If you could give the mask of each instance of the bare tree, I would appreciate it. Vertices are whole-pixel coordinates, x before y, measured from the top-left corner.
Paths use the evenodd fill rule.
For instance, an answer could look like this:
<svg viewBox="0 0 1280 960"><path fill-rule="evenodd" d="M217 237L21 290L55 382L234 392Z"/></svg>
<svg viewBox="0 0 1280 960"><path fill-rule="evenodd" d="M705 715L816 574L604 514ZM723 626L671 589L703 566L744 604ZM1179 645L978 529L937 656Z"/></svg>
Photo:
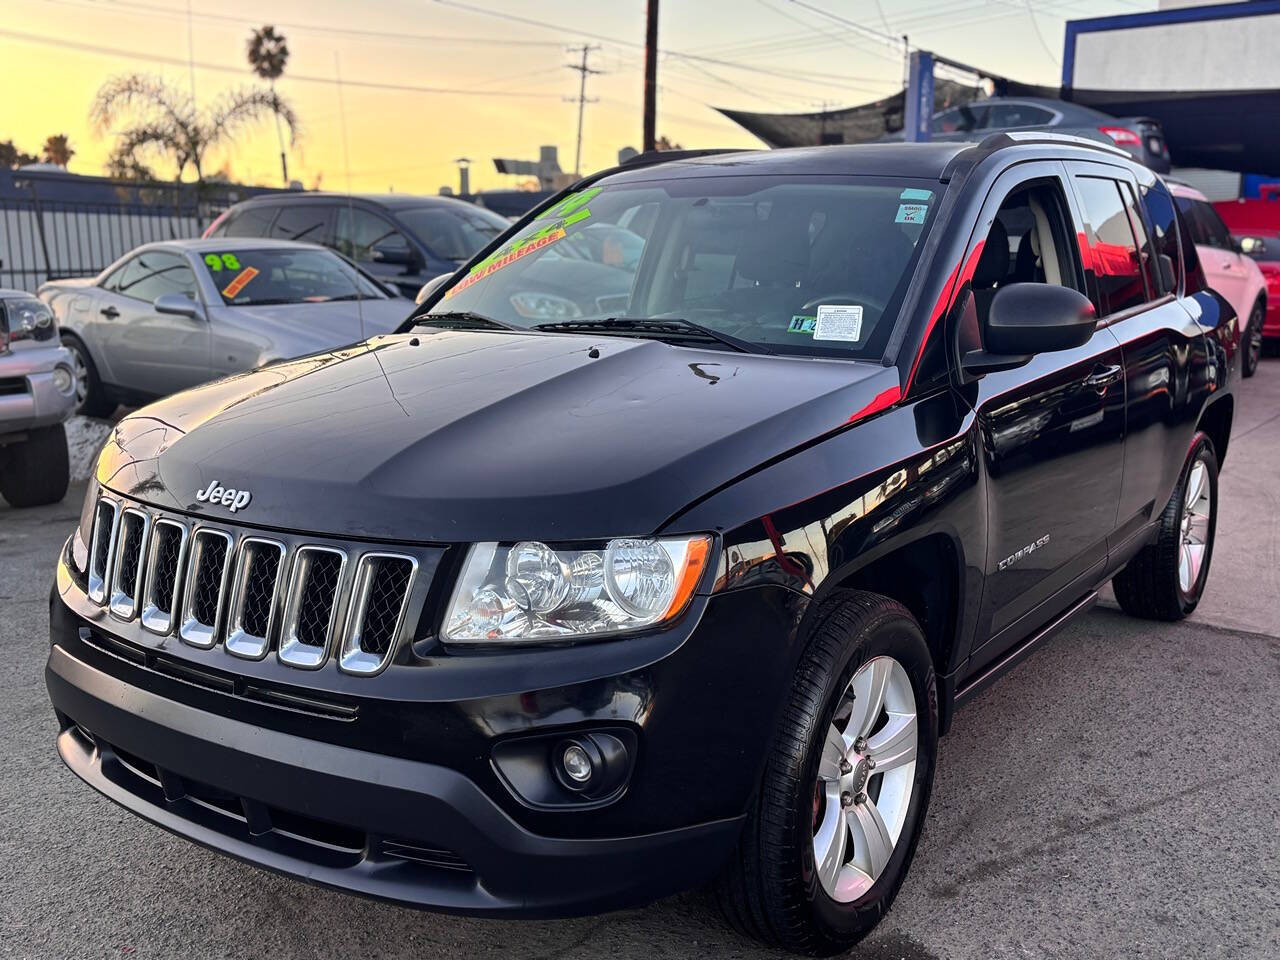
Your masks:
<svg viewBox="0 0 1280 960"><path fill-rule="evenodd" d="M254 73L260 78L268 81L272 95L275 96L275 82L284 72L289 56L289 50L284 35L276 32L274 26L266 25L252 33L247 45L247 59ZM278 108L275 112L276 127L280 150L282 177L285 187L289 184L287 158L280 121L280 113Z"/></svg>
<svg viewBox="0 0 1280 960"><path fill-rule="evenodd" d="M159 77L136 74L111 78L99 89L89 115L99 133L110 131L118 137L107 164L111 170L146 170L148 157L163 157L173 162L177 181L190 166L198 182L204 182L204 161L208 150L231 142L238 133L263 119L271 111L288 127L292 144L299 124L291 106L270 90L252 88L230 91L198 110L190 97Z"/></svg>
<svg viewBox="0 0 1280 960"><path fill-rule="evenodd" d="M69 138L64 134L58 134L47 137L42 149L43 158L45 162L66 168L72 157L77 152L69 145Z"/></svg>

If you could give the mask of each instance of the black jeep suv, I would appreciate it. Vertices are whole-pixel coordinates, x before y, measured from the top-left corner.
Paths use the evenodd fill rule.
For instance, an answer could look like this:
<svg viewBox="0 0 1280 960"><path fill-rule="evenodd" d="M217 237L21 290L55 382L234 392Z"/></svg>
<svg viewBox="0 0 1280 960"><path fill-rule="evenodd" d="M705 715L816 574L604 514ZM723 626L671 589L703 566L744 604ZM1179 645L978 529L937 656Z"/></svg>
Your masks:
<svg viewBox="0 0 1280 960"><path fill-rule="evenodd" d="M752 934L799 951L836 952L864 935L894 900L915 850L944 733L958 705L1091 605L1108 579L1129 613L1176 620L1197 606L1209 569L1238 352L1231 309L1208 289L1165 185L1118 150L1046 135L999 135L977 144L878 145L721 154L628 164L584 181L519 222L427 298L401 333L237 376L170 397L121 421L101 455L79 526L58 562L46 680L59 723L58 753L77 775L131 811L203 845L320 884L433 909L491 916L554 916L608 910L713 881L727 916ZM597 224L593 256L633 275L628 292L591 312L565 300L556 319L530 323L525 274Z"/></svg>

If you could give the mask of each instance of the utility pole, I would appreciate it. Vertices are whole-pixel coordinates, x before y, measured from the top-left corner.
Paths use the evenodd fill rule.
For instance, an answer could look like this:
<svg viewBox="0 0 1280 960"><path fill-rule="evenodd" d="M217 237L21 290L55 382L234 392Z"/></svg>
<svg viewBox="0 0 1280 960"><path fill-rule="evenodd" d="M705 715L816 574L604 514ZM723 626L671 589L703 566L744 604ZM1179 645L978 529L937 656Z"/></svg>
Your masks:
<svg viewBox="0 0 1280 960"><path fill-rule="evenodd" d="M653 151L656 147L656 84L659 0L647 0L643 113L643 151Z"/></svg>
<svg viewBox="0 0 1280 960"><path fill-rule="evenodd" d="M576 100L578 108L577 142L575 155L574 176L580 176L580 165L582 142L584 108L587 103L596 102L597 98L587 98L585 94L586 81L588 76L602 74L604 71L594 69L588 66L588 60L590 53L600 49L598 45L588 45L584 44L581 48L569 48L571 52L578 51L581 55L581 64L566 64L566 68L580 72L580 91ZM574 102L574 98L565 98L570 102Z"/></svg>

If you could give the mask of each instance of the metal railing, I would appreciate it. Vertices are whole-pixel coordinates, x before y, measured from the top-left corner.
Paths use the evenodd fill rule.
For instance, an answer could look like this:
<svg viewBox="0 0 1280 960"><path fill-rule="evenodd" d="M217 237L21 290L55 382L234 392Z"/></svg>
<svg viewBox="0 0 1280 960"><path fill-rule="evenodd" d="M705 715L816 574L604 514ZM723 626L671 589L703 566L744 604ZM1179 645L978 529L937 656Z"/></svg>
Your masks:
<svg viewBox="0 0 1280 960"><path fill-rule="evenodd" d="M198 237L215 218L237 201L262 190L220 184L210 185L124 181L20 170L0 172L0 286L34 292L45 280L95 275L135 247L148 242Z"/></svg>

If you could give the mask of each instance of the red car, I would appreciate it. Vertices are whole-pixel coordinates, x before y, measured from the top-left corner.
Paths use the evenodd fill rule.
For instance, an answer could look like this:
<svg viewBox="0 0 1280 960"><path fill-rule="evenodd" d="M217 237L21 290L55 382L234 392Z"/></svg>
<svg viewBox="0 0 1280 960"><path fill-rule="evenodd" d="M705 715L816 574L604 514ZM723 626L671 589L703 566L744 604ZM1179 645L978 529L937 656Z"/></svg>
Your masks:
<svg viewBox="0 0 1280 960"><path fill-rule="evenodd" d="M1280 343L1280 232L1272 231L1268 233L1233 234L1240 244L1242 251L1256 262L1265 279L1267 292L1267 307L1262 331L1265 348L1274 353Z"/></svg>
<svg viewBox="0 0 1280 960"><path fill-rule="evenodd" d="M1265 278L1268 302L1263 331L1264 341L1273 353L1280 342L1280 183L1261 184L1258 197L1215 202L1213 206L1236 239L1241 242L1241 249L1257 263Z"/></svg>

